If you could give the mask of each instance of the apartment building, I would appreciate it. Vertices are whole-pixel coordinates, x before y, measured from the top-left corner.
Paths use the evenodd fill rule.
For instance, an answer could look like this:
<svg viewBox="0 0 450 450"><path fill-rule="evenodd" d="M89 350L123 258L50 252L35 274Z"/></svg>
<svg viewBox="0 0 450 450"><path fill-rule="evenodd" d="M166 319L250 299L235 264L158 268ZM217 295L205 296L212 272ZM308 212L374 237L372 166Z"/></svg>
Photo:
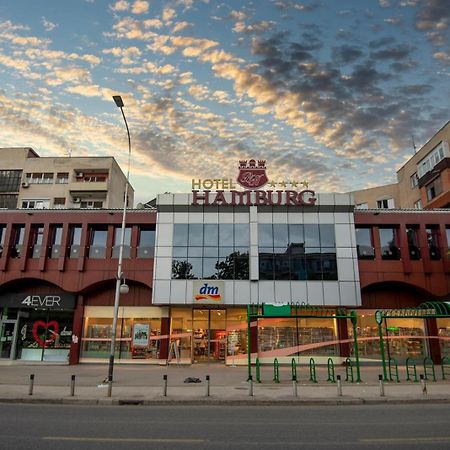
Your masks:
<svg viewBox="0 0 450 450"><path fill-rule="evenodd" d="M126 177L113 157L41 157L31 148L0 148L0 208L17 209L42 209L87 208L91 209L100 208L122 208L126 183ZM134 197L134 189L130 186L128 190L128 205L132 208Z"/></svg>
<svg viewBox="0 0 450 450"><path fill-rule="evenodd" d="M370 208L379 208L388 209L399 208L406 209L410 208L419 209L450 208L450 151L449 147L450 137L450 120L397 171L397 183L357 191L353 192L356 207L361 209Z"/></svg>

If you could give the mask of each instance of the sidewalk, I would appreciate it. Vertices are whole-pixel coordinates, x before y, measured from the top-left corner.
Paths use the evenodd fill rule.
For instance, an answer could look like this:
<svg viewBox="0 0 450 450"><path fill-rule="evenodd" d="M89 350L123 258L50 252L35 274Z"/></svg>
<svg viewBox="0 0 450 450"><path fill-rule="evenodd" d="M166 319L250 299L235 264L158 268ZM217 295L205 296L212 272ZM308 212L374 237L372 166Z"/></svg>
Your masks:
<svg viewBox="0 0 450 450"><path fill-rule="evenodd" d="M401 383L393 382L385 383L385 396L381 397L378 376L381 372L379 367L361 367L361 383L345 382L345 369L341 367L335 368L342 380L342 396L338 395L338 385L326 381L327 377L326 367L317 367L317 383L309 382L309 366L297 366L297 396L295 398L290 367L280 367L280 383L273 383L273 369L267 365L261 368L262 383L253 383L253 396L249 396L249 386L246 367L226 367L222 365L163 366L125 365L116 364L114 368L114 381L111 398L107 396L108 388L103 382L107 376L108 366L84 364L74 366L60 365L45 365L1 364L0 369L0 402L99 404L238 404L309 404L322 405L341 404L450 402L450 380L442 380L440 367L436 367L437 382L427 381L427 394L423 394L421 382L407 382L405 373L400 372ZM33 395L29 395L30 374L35 374ZM70 395L71 375L75 375L75 396ZM163 375L167 375L167 396L163 395ZM184 383L188 377L201 379L201 383ZM206 375L210 375L210 397L206 396L207 389ZM255 380L255 368L252 376Z"/></svg>

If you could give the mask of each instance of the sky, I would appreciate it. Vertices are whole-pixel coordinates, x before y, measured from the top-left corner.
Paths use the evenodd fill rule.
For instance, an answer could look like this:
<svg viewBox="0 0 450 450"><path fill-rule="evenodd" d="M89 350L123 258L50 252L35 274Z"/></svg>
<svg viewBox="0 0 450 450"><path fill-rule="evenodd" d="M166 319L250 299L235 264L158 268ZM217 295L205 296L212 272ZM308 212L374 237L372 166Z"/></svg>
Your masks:
<svg viewBox="0 0 450 450"><path fill-rule="evenodd" d="M395 182L395 171L414 154L414 143L418 149L450 119L450 9L448 0L257 0L251 1L171 0L1 0L0 5L0 147L31 147L42 156L115 156L125 173L128 153L127 135L121 114L111 97L121 94L131 134L132 148L130 179L135 191L135 202L146 202L162 192L190 192L192 179L221 178L236 179L240 160L265 160L269 180L308 180L309 187L319 192L345 192Z"/></svg>

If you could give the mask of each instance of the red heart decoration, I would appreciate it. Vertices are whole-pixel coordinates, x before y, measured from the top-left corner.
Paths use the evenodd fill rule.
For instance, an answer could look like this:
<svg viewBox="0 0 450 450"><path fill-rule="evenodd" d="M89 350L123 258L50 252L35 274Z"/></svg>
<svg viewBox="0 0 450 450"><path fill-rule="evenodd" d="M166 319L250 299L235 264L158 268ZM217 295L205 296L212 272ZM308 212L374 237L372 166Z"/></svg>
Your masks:
<svg viewBox="0 0 450 450"><path fill-rule="evenodd" d="M44 348L47 345L53 342L56 338L59 333L59 326L58 322L54 320L47 323L41 320L37 320L39 321L34 322L32 329L32 334L35 340L39 345L39 346ZM47 334L46 332L51 326L54 330L50 330L50 336L44 341L39 337L38 330L41 327L45 329L45 334Z"/></svg>

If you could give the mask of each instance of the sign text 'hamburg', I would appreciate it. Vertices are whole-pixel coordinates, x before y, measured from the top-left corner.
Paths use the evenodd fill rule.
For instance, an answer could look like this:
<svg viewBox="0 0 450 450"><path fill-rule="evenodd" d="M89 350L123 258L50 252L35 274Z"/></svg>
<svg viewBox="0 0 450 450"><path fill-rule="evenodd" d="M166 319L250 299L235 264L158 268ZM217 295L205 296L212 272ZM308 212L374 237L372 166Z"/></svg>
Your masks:
<svg viewBox="0 0 450 450"><path fill-rule="evenodd" d="M283 205L302 206L313 206L316 201L315 192L311 190L307 189L301 191L289 190L260 190L260 188L269 182L268 178L266 174L266 163L263 159L258 161L252 160L239 162L239 172L236 182L246 190L238 191L234 182L230 179L204 179L192 180L192 192L193 196L192 205L208 205L213 206L226 205L237 206L241 205L250 206L268 205L271 206ZM225 196L225 189L229 189L230 196ZM211 191L212 187L217 190Z"/></svg>

